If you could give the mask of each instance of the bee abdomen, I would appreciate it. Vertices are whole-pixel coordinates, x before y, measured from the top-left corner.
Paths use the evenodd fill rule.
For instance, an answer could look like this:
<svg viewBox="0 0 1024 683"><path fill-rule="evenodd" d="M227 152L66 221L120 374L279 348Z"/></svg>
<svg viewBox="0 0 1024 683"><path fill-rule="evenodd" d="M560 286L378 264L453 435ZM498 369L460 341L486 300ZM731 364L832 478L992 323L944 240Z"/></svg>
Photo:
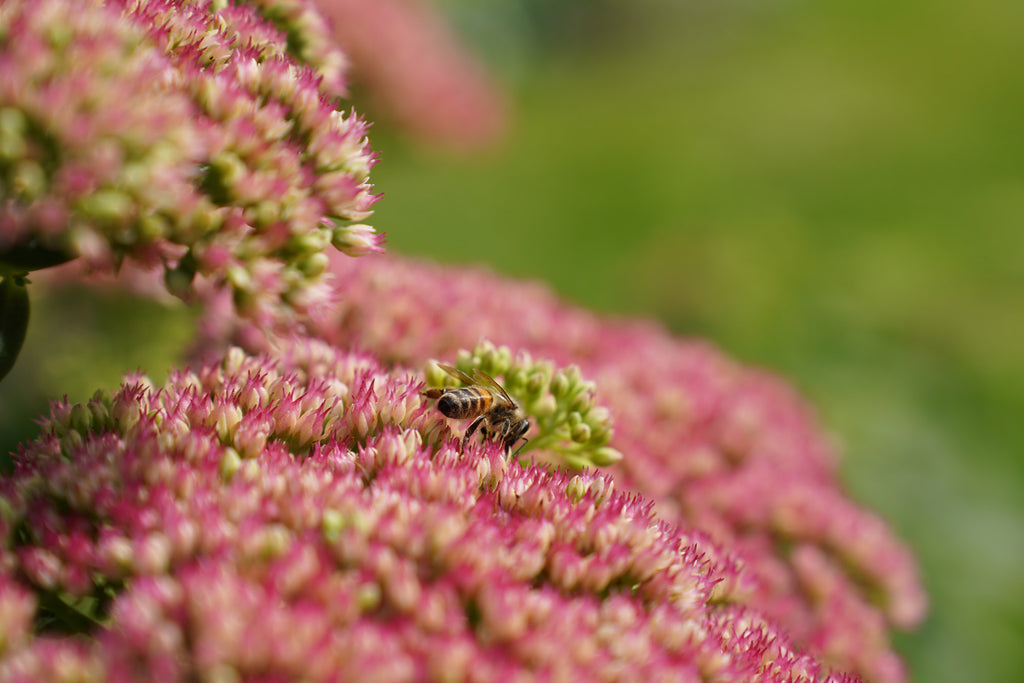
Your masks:
<svg viewBox="0 0 1024 683"><path fill-rule="evenodd" d="M450 418L466 418L481 414L489 408L492 398L490 394L476 387L469 387L463 389L453 390L445 393L439 400L437 405L441 413Z"/></svg>

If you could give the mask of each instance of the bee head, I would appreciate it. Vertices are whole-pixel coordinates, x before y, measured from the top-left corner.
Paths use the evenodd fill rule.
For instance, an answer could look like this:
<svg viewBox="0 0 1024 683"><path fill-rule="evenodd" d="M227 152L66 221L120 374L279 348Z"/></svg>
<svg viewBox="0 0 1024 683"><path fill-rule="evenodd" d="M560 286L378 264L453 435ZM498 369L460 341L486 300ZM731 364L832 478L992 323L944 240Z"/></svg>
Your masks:
<svg viewBox="0 0 1024 683"><path fill-rule="evenodd" d="M528 419L523 419L513 424L512 424L505 437L503 442L507 453L509 457L515 457L528 440L525 437L525 433L530 429L530 423ZM525 442L512 453L512 448L521 438Z"/></svg>
<svg viewBox="0 0 1024 683"><path fill-rule="evenodd" d="M514 425L509 435L513 444L521 438L524 438L525 434L530 428L530 420L525 418Z"/></svg>

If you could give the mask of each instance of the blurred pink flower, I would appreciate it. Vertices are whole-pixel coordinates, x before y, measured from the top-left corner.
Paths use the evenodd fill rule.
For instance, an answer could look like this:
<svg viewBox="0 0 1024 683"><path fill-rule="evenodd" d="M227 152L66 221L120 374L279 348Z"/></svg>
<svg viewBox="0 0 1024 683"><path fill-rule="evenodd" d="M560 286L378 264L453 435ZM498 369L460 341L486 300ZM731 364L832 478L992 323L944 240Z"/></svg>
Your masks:
<svg viewBox="0 0 1024 683"><path fill-rule="evenodd" d="M742 604L748 581L742 564L698 533L686 533L655 518L650 503L633 494L616 491L609 475L560 473L507 461L493 442L458 449L442 418L419 400L420 373L385 369L372 357L338 351L321 341L282 341L276 360L231 350L218 364L176 374L159 389L142 377L129 378L119 391L80 405L56 404L41 436L18 453L15 474L0 483L0 614L4 614L0 672L2 680L189 680L228 676L242 680L503 680L548 677L564 680L766 680L853 681L848 675L827 675L815 658L799 653L776 626ZM39 631L28 630L33 607Z"/></svg>
<svg viewBox="0 0 1024 683"><path fill-rule="evenodd" d="M351 59L355 78L365 84L369 96L384 117L392 119L403 129L432 142L459 147L471 147L494 143L503 133L506 125L506 105L499 89L478 62L463 52L448 25L423 0L314 0L331 23L334 35Z"/></svg>
<svg viewBox="0 0 1024 683"><path fill-rule="evenodd" d="M607 319L560 302L542 286L505 280L484 271L437 266L391 256L370 261L333 260L339 306L332 316L317 321L310 333L340 348L368 349L388 362L417 366L432 358L448 361L483 337L566 365L574 362L596 385L596 402L609 408L616 428L610 445L625 455L611 470L619 487L649 497L661 519L706 533L740 558L751 581L742 601L780 624L802 645L836 667L856 671L873 681L905 681L903 666L888 644L891 627L912 628L923 618L927 602L911 555L880 518L854 503L844 493L836 471L836 456L809 409L785 383L764 371L743 367L702 341L676 339L651 322ZM206 316L207 348L216 349L226 334L254 349L267 348L267 338L245 327L231 331L225 316Z"/></svg>

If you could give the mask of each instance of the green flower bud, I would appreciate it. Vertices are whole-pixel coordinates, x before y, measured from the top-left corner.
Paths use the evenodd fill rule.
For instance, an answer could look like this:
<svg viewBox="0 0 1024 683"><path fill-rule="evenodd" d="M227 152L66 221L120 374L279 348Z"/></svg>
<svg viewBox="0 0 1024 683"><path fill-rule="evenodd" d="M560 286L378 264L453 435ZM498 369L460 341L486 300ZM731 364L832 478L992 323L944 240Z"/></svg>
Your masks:
<svg viewBox="0 0 1024 683"><path fill-rule="evenodd" d="M102 402L94 399L90 401L87 407L90 414L90 419L93 431L106 431L113 427L113 421L109 407Z"/></svg>
<svg viewBox="0 0 1024 683"><path fill-rule="evenodd" d="M366 583L359 587L357 594L357 603L363 612L369 612L375 610L381 602L382 593L379 585L375 583Z"/></svg>
<svg viewBox="0 0 1024 683"><path fill-rule="evenodd" d="M548 383L547 377L543 371L537 371L530 374L526 389L532 394L537 394L541 392Z"/></svg>
<svg viewBox="0 0 1024 683"><path fill-rule="evenodd" d="M321 531L325 539L330 543L336 542L345 526L344 521L344 517L340 511L332 509L324 509L321 525Z"/></svg>
<svg viewBox="0 0 1024 683"><path fill-rule="evenodd" d="M79 449L84 443L84 439L81 433L75 430L68 430L60 439L60 449L63 457L70 459L75 451Z"/></svg>
<svg viewBox="0 0 1024 683"><path fill-rule="evenodd" d="M304 275L309 278L316 278L326 271L329 265L329 258L326 253L321 252L317 252L307 255L298 265L298 270Z"/></svg>
<svg viewBox="0 0 1024 683"><path fill-rule="evenodd" d="M95 192L82 199L80 203L80 210L86 215L98 221L111 224L116 223L122 223L130 219L137 204L132 197L122 191L111 189L106 189Z"/></svg>
<svg viewBox="0 0 1024 683"><path fill-rule="evenodd" d="M620 451L608 446L603 446L598 448L591 453L591 460L595 465L603 467L614 464L622 460L623 455Z"/></svg>
<svg viewBox="0 0 1024 683"><path fill-rule="evenodd" d="M555 398L561 398L569 391L569 381L564 372L560 370L555 372L549 385L549 390Z"/></svg>
<svg viewBox="0 0 1024 683"><path fill-rule="evenodd" d="M169 225L167 219L161 216L154 214L150 214L141 217L136 226L136 231L140 241L152 241L165 236L170 232Z"/></svg>
<svg viewBox="0 0 1024 683"><path fill-rule="evenodd" d="M226 280L230 283L233 288L237 290L247 292L252 289L252 277L248 270L241 266L233 266L226 269L225 276Z"/></svg>
<svg viewBox="0 0 1024 683"><path fill-rule="evenodd" d="M320 252L324 251L331 243L332 237L332 231L328 229L323 229L313 232L297 236L289 241L289 248L299 253Z"/></svg>
<svg viewBox="0 0 1024 683"><path fill-rule="evenodd" d="M71 429L83 434L89 433L92 429L92 417L90 412L86 406L80 403L72 406L68 423Z"/></svg>
<svg viewBox="0 0 1024 683"><path fill-rule="evenodd" d="M26 151L25 135L26 119L22 112L17 109L7 107L0 109L0 159L15 159L24 158Z"/></svg>
<svg viewBox="0 0 1024 683"><path fill-rule="evenodd" d="M45 172L39 164L30 160L23 160L15 166L11 190L14 195L28 202L36 200L46 193L48 184Z"/></svg>
<svg viewBox="0 0 1024 683"><path fill-rule="evenodd" d="M565 462L570 468L577 470L581 470L593 464L585 456L575 453L566 453L562 455Z"/></svg>
<svg viewBox="0 0 1024 683"><path fill-rule="evenodd" d="M120 434L125 435L129 433L141 419L142 413L140 406L135 401L130 402L120 402L112 408L112 414L114 423L114 427Z"/></svg>
<svg viewBox="0 0 1024 683"><path fill-rule="evenodd" d="M579 476L574 476L569 482L566 489L567 496L575 503L580 501L587 491L587 487Z"/></svg>
<svg viewBox="0 0 1024 683"><path fill-rule="evenodd" d="M572 440L578 443L585 443L591 438L591 428L585 423L580 423L571 429L571 436Z"/></svg>
<svg viewBox="0 0 1024 683"><path fill-rule="evenodd" d="M242 459L236 450L230 447L226 447L219 464L219 473L222 480L229 483L242 465Z"/></svg>
<svg viewBox="0 0 1024 683"><path fill-rule="evenodd" d="M557 401L555 397L550 395L544 395L531 405L531 411L537 418L546 418L551 416L557 411L558 407Z"/></svg>

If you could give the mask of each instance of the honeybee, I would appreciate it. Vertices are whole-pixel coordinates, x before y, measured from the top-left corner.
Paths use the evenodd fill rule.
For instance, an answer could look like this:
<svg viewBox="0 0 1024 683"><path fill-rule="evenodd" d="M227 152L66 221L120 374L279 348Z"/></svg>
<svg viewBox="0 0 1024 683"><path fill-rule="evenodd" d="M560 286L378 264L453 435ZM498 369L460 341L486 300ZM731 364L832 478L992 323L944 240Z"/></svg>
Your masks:
<svg viewBox="0 0 1024 683"><path fill-rule="evenodd" d="M467 429L462 441L463 449L478 427L485 439L492 438L498 440L504 447L506 455L515 456L528 441L525 435L531 425L523 411L498 382L478 369L474 369L472 376L450 365L438 364L445 372L468 386L461 388L429 388L420 393L430 399L438 399L438 408L445 417L459 419L474 418ZM511 449L521 438L524 442L511 454Z"/></svg>

